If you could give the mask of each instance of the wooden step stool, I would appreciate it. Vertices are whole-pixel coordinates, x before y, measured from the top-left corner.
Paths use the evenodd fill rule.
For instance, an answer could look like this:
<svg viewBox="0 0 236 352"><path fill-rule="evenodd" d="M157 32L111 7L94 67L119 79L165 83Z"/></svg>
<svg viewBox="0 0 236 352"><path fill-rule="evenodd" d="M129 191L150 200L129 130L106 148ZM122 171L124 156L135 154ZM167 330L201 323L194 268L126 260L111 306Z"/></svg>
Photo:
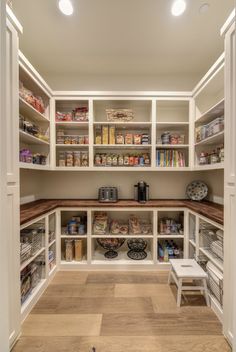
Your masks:
<svg viewBox="0 0 236 352"><path fill-rule="evenodd" d="M207 286L207 274L194 259L170 259L171 268L169 273L168 284L171 284L172 277L178 288L177 299L177 307L180 307L181 303L181 299L182 291L192 291L199 290L204 293L205 298L207 306L209 306L209 300ZM191 286L183 285L184 280L191 280L193 281L197 280L202 282L202 286Z"/></svg>

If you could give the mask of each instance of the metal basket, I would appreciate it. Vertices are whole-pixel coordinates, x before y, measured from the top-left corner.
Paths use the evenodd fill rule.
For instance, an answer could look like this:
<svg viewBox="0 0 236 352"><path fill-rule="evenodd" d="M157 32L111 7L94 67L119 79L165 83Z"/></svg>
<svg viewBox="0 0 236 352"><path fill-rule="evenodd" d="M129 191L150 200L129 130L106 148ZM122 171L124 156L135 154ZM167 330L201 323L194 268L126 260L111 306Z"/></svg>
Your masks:
<svg viewBox="0 0 236 352"><path fill-rule="evenodd" d="M212 263L209 264L209 262L206 267L208 276L208 288L210 292L216 299L220 304L222 307L223 305L223 275L219 272L217 268L216 269Z"/></svg>

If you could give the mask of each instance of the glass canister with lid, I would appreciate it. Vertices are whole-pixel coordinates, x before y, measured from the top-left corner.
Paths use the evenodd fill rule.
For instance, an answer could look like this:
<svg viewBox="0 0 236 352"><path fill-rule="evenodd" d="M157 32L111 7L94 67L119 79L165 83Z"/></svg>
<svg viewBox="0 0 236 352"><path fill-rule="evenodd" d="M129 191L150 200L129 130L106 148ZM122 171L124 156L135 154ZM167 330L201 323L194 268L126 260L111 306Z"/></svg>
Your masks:
<svg viewBox="0 0 236 352"><path fill-rule="evenodd" d="M72 239L66 239L65 242L65 259L68 263L69 262L73 261L73 254L74 250L73 241Z"/></svg>

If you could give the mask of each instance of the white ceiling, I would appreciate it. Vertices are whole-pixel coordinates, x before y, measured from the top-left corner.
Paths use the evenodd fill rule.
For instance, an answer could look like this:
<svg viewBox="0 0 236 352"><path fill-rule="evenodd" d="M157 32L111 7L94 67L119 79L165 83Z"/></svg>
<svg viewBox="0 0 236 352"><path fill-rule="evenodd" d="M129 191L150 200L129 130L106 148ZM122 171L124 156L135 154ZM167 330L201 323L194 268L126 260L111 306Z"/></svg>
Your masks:
<svg viewBox="0 0 236 352"><path fill-rule="evenodd" d="M189 89L207 70L223 51L223 41L219 33L221 27L234 7L234 0L187 0L187 10L183 16L176 18L171 15L170 11L172 0L74 0L75 14L70 17L62 16L57 7L57 0L13 0L13 9L24 28L24 33L20 40L20 48L26 56L52 86L56 89L62 89L63 83L66 89L74 89L75 80L81 83L77 86L81 89L100 89L94 83L93 77L100 77L100 82L103 90L103 78L119 77L119 85L122 89L122 76L127 82L127 77L135 77L136 82L144 81L146 89L152 89L153 79L168 77L169 85L173 84L171 78L176 81L178 76L179 84L175 82L175 89L179 87ZM207 1L210 5L209 11L204 14L199 14L199 6ZM82 84L87 80L92 87ZM148 86L149 77L152 83Z"/></svg>

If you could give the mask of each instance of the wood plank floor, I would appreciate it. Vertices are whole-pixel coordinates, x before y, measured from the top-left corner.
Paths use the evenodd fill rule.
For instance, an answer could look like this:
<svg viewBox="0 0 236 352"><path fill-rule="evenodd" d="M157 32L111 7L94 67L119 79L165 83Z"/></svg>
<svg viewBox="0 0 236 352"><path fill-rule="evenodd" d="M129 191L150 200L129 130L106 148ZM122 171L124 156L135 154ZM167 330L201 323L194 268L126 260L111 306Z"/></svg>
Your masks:
<svg viewBox="0 0 236 352"><path fill-rule="evenodd" d="M32 311L22 326L22 334L12 352L90 352L94 346L97 352L214 352L231 352L230 348L222 334L222 327L212 310L205 305L204 298L199 294L188 294L182 300L182 308L176 308L176 289L174 285L168 286L166 273L94 272L58 272L54 279Z"/></svg>

